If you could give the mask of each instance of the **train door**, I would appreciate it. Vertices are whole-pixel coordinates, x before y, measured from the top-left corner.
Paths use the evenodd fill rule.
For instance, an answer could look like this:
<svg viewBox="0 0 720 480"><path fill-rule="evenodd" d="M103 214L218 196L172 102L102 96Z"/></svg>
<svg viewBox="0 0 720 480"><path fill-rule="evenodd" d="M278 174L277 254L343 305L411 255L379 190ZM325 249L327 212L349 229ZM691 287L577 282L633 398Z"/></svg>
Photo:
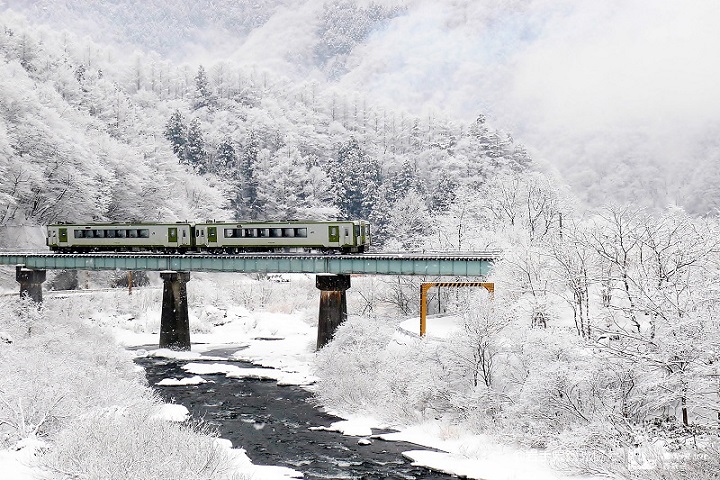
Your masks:
<svg viewBox="0 0 720 480"><path fill-rule="evenodd" d="M50 227L48 230L48 236L46 242L46 244L54 250L56 246L57 247L66 247L68 244L68 239L67 228L60 228Z"/></svg>
<svg viewBox="0 0 720 480"><path fill-rule="evenodd" d="M370 225L364 222L361 226L361 245L369 245L371 241Z"/></svg>
<svg viewBox="0 0 720 480"><path fill-rule="evenodd" d="M340 233L340 227L335 225L331 225L329 226L328 227L328 240L330 244L337 243L339 243Z"/></svg>
<svg viewBox="0 0 720 480"><path fill-rule="evenodd" d="M192 234L192 230L189 230L187 225L183 225L185 226L180 227L180 231L179 245L182 247L193 247L192 241L193 239Z"/></svg>
<svg viewBox="0 0 720 480"><path fill-rule="evenodd" d="M173 246L177 247L178 245L178 231L177 227L168 227L168 246Z"/></svg>
<svg viewBox="0 0 720 480"><path fill-rule="evenodd" d="M216 247L217 245L218 240L217 233L217 227L215 226L210 226L208 227L207 228L207 238L208 246L212 247Z"/></svg>
<svg viewBox="0 0 720 480"><path fill-rule="evenodd" d="M342 236L341 246L346 246L354 244L352 234L353 236L353 231L352 224L346 225L341 226L341 230Z"/></svg>

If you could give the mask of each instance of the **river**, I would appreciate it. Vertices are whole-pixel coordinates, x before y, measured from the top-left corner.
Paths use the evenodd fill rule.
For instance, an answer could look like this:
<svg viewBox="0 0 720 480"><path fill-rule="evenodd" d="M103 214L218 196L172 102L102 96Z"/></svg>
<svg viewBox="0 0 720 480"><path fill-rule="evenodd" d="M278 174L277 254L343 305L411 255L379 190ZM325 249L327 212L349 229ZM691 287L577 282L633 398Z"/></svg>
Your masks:
<svg viewBox="0 0 720 480"><path fill-rule="evenodd" d="M188 362L158 358L138 358L137 363L145 368L147 379L164 400L185 406L195 419L202 419L217 429L221 437L231 440L234 446L244 448L254 464L284 466L302 472L305 479L423 479L434 480L458 478L413 465L401 455L403 451L423 449L417 445L401 442L390 442L372 437L370 445L359 445L358 438L324 430L311 430L310 427L329 426L340 419L324 412L313 404L312 395L305 389L295 386L279 386L276 381L228 378L224 375L202 375L209 383L178 387L157 386L156 383L165 378L180 378L189 376L181 367ZM230 362L241 367L257 367L247 362ZM372 431L376 435L384 431Z"/></svg>

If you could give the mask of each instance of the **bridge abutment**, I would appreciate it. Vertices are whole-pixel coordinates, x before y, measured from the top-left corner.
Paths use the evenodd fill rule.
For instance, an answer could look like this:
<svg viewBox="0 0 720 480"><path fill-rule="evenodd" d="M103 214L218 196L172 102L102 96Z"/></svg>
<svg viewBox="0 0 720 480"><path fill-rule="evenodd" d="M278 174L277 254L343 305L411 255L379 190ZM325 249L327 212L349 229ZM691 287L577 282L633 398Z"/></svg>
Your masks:
<svg viewBox="0 0 720 480"><path fill-rule="evenodd" d="M350 288L350 275L316 275L316 287L321 290L319 313L317 345L318 350L325 346L332 338L337 328L347 317L347 311L346 290Z"/></svg>
<svg viewBox="0 0 720 480"><path fill-rule="evenodd" d="M166 271L159 273L164 282L159 347L188 351L191 347L186 283L190 280L190 272L185 272Z"/></svg>
<svg viewBox="0 0 720 480"><path fill-rule="evenodd" d="M16 268L16 279L20 284L20 297L28 297L37 303L42 303L42 284L46 279L46 270L37 270L25 268L24 266L18 265Z"/></svg>

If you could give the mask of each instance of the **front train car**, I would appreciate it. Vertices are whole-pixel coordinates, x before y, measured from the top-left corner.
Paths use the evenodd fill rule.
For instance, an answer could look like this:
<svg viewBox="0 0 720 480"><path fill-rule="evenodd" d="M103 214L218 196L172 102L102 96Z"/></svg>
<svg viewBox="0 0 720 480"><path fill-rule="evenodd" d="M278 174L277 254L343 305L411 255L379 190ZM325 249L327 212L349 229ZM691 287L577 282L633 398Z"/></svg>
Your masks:
<svg viewBox="0 0 720 480"><path fill-rule="evenodd" d="M199 250L211 251L218 250L230 253L259 251L268 252L289 252L310 251L360 253L368 250L371 240L369 222L362 220L351 221L267 221L213 222L199 223L195 225L195 244Z"/></svg>

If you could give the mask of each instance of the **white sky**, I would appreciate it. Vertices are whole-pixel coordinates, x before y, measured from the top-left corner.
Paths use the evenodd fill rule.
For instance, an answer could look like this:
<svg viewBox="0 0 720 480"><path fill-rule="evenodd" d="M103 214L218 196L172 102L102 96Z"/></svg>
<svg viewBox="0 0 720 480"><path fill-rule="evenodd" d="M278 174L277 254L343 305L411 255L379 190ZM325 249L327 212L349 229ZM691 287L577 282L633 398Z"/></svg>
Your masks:
<svg viewBox="0 0 720 480"><path fill-rule="evenodd" d="M516 139L530 147L536 157L557 166L577 186L591 182L603 169L597 165L641 161L663 172L671 180L678 169L692 168L697 145L714 136L720 121L720 63L716 60L720 47L720 2L709 0L618 0L596 1L542 0L479 2L464 0L437 2L418 0L408 16L398 19L355 53L356 66L343 81L348 85L363 85L376 95L414 109L444 110L468 119L485 112L493 124L511 131Z"/></svg>

